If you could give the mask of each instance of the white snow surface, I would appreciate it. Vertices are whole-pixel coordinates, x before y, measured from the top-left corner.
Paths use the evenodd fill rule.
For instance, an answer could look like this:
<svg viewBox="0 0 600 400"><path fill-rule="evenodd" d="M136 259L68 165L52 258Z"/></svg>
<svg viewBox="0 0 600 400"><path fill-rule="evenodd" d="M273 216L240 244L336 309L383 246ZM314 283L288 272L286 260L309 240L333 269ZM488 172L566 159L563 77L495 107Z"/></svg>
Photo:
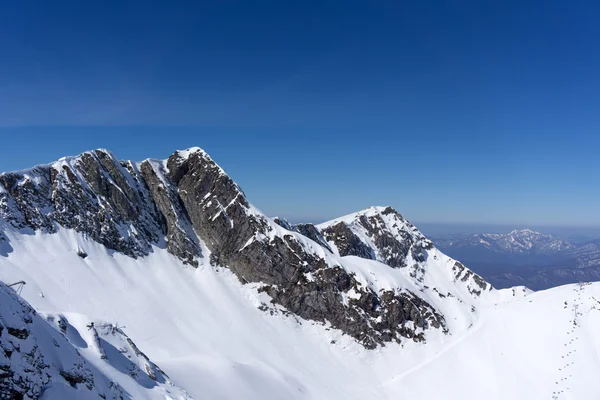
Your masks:
<svg viewBox="0 0 600 400"><path fill-rule="evenodd" d="M113 252L73 231L60 228L57 234L23 234L6 229L7 242L0 243L0 280L6 282L27 281L22 296L44 315L65 315L89 346L81 354L96 367L102 364L84 326L90 321L103 321L120 327L151 360L164 370L172 382L197 399L436 399L485 400L586 399L600 398L600 302L600 284L571 285L536 293L520 288L486 292L476 302L477 312L466 312L466 300L443 274L437 274L436 288L446 287L458 294L452 301L420 290L400 269L393 269L379 262L352 257L331 257L356 275L360 282L377 290L385 288L414 291L443 312L452 334L446 336L439 330L426 330L427 343L388 344L375 350L366 350L348 336L325 325L305 321L276 310L272 315L257 308L270 300L266 294L257 292L257 284L242 285L228 269L212 267L202 260L198 269L187 267L163 249L157 248L147 257L135 259ZM143 385L134 398L159 398L156 391L143 390ZM77 248L85 250L89 257L83 259L76 255ZM122 372L112 369L105 373L116 379ZM122 376L119 381L126 390L128 381Z"/></svg>

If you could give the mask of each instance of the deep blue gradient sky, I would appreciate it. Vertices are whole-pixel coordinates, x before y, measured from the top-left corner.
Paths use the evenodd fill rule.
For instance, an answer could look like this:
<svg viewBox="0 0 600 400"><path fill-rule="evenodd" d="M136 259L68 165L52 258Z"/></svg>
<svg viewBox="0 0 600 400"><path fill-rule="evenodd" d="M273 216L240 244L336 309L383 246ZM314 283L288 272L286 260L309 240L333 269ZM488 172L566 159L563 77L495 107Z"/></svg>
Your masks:
<svg viewBox="0 0 600 400"><path fill-rule="evenodd" d="M600 226L600 7L589 1L421 1L214 1L198 2L66 2L28 1L3 3L0 18L0 170L18 169L97 147L110 148L119 158L167 157L173 150L196 145L205 149L243 187L255 205L270 215L283 215L291 219L318 221L373 205L392 205L411 220L427 222Z"/></svg>

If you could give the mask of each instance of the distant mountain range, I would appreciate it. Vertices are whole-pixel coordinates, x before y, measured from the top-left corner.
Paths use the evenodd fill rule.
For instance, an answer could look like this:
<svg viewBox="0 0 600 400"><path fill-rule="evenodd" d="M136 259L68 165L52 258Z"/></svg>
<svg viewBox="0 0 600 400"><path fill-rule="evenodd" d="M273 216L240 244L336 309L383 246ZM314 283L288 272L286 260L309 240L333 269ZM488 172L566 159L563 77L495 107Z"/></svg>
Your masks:
<svg viewBox="0 0 600 400"><path fill-rule="evenodd" d="M537 232L530 229L523 229L504 234L492 233L462 234L450 234L432 238L437 247L453 258L460 260L483 276L496 287L510 287L516 285L524 285L532 289L537 290L575 282L600 280L600 238L582 243L571 239Z"/></svg>

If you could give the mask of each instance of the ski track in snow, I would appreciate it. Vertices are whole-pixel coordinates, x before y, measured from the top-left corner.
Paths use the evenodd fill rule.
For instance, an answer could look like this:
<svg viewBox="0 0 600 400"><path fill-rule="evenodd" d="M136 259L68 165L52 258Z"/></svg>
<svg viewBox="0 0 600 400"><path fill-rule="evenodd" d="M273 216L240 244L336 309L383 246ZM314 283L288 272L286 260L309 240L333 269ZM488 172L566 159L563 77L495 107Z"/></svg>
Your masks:
<svg viewBox="0 0 600 400"><path fill-rule="evenodd" d="M383 386L388 385L395 381L400 380L416 372L434 361L467 339L478 331L484 324L485 320L485 316L480 316L476 323L464 333L452 341L447 345L423 361L392 378L390 381L383 383Z"/></svg>
<svg viewBox="0 0 600 400"><path fill-rule="evenodd" d="M571 399L570 392L570 382L572 381L577 370L576 365L576 354L577 350L574 346L580 341L579 334L581 326L581 318L584 314L582 310L584 306L581 298L587 296L586 288L586 284L573 285L573 290L576 295L570 301L565 301L565 309L569 309L573 314L573 319L569 320L570 324L566 333L564 345L564 351L559 361L562 366L557 370L561 373L559 379L554 382L556 386L552 394L552 400ZM590 294L587 298L593 299Z"/></svg>

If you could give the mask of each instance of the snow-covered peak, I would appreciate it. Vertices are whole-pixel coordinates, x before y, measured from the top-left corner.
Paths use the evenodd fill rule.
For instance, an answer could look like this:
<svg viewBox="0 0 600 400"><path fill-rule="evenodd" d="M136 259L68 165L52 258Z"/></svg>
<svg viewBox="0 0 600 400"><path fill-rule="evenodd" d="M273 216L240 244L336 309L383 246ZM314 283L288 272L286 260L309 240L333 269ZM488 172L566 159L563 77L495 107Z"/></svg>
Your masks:
<svg viewBox="0 0 600 400"><path fill-rule="evenodd" d="M373 207L326 222L317 226L335 254L342 256L356 256L367 259L377 260L393 268L405 270L421 290L434 290L441 293L451 293L464 301L469 301L492 289L490 285L463 265L440 252L415 226L401 216L395 209L389 207ZM450 283L449 290L445 283Z"/></svg>
<svg viewBox="0 0 600 400"><path fill-rule="evenodd" d="M361 243L374 250L370 257L363 257L377 259L394 267L405 264L400 258L406 257L405 251L401 250L402 247L410 247L410 243L417 242L424 247L428 247L432 244L409 222L405 219L392 207L373 206L317 225L317 228L323 232L330 242L339 242L332 245L339 255L354 255L363 256L368 254L359 246L353 250L347 247L352 245L347 241L354 242L358 239ZM396 241L398 247L386 256L380 255L381 247L385 247L382 236L388 237L388 244ZM350 231L356 236L356 238L348 237Z"/></svg>
<svg viewBox="0 0 600 400"><path fill-rule="evenodd" d="M521 230L514 230L507 234L503 235L485 235L491 237L495 240L495 244L504 251L512 253L528 253L549 254L570 249L574 247L572 244L560 238L547 234L543 234L530 229L523 229Z"/></svg>
<svg viewBox="0 0 600 400"><path fill-rule="evenodd" d="M515 229L509 233L509 235L514 236L525 236L538 235L542 235L541 233L530 229Z"/></svg>
<svg viewBox="0 0 600 400"><path fill-rule="evenodd" d="M167 166L167 170L168 170L176 165L179 165L187 162L193 157L197 157L203 160L208 164L217 169L221 175L226 175L224 169L217 164L210 156L209 154L199 147L192 147L182 150L178 150L173 153L169 158L162 162Z"/></svg>
<svg viewBox="0 0 600 400"><path fill-rule="evenodd" d="M459 262L441 253L420 231L391 207L373 207L318 225L276 223L252 205L234 181L200 148L175 152L168 160L148 160L140 163L118 162L110 153L98 150L19 173L0 174L0 278L7 281L27 280L24 297L43 312L36 315L32 309L6 299L0 287L0 397L6 397L2 386L8 364L18 385L27 377L50 398L111 398L113 391L124 398L187 399L151 359L160 364L172 379L199 398L232 399L281 399L436 398L473 399L500 390L499 398L528 399L565 393L573 360L581 363L573 387L581 399L599 393L596 345L573 344L577 336L597 338L599 289L587 284L547 293L531 293L524 287L499 292ZM493 239L483 234L477 238L491 243ZM583 359L572 356L576 345ZM592 314L592 318L580 318L582 312Z"/></svg>
<svg viewBox="0 0 600 400"><path fill-rule="evenodd" d="M370 216L383 214L387 210L395 212L399 215L391 206L370 206L370 207L339 217L321 223L316 225L317 227L322 228L333 225L340 222L351 223L358 220L362 216Z"/></svg>
<svg viewBox="0 0 600 400"><path fill-rule="evenodd" d="M32 167L26 168L20 170L6 171L0 173L0 176L7 175L34 175L39 174L39 171L51 168L61 168L66 165L71 166L71 167L80 160L84 156L89 156L96 157L100 152L107 155L114 160L118 160L110 150L103 148L97 148L99 149L85 151L77 155L65 156L48 163L38 164Z"/></svg>
<svg viewBox="0 0 600 400"><path fill-rule="evenodd" d="M191 154L199 153L204 156L208 155L204 150L199 147L194 146L187 149L175 151L175 154L184 159L185 159L189 158Z"/></svg>

